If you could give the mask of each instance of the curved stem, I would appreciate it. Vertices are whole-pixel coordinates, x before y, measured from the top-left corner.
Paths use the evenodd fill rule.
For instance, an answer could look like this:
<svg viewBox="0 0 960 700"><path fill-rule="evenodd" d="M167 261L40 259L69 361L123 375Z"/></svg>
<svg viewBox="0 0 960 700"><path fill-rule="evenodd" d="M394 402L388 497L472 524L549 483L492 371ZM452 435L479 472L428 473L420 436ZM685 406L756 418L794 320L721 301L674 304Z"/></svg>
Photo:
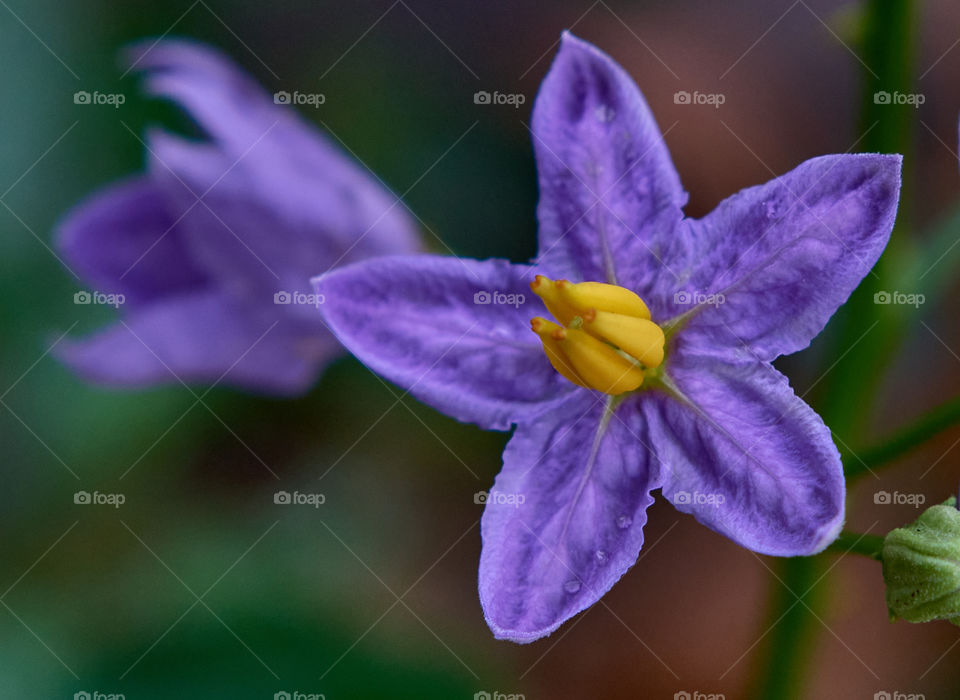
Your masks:
<svg viewBox="0 0 960 700"><path fill-rule="evenodd" d="M845 460L849 465L847 469L847 478L853 478L904 455L910 450L960 422L960 395L927 413L911 425L898 431L886 441L853 455L853 459Z"/></svg>
<svg viewBox="0 0 960 700"><path fill-rule="evenodd" d="M826 548L825 553L856 553L880 561L884 540L882 536L843 531L833 543Z"/></svg>

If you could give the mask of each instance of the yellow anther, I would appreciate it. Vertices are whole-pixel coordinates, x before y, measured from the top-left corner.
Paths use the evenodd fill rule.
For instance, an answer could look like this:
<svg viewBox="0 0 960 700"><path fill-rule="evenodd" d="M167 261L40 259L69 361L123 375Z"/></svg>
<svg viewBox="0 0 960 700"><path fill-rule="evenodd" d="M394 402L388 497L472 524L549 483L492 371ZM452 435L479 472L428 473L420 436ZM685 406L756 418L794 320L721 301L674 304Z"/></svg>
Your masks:
<svg viewBox="0 0 960 700"><path fill-rule="evenodd" d="M657 368L663 362L665 338L663 331L656 324L649 320L607 311L591 309L583 315L583 329L592 335L613 345L635 358L648 368Z"/></svg>
<svg viewBox="0 0 960 700"><path fill-rule="evenodd" d="M574 384L614 395L637 389L644 382L645 370L657 368L663 361L665 340L664 332L652 321L646 304L634 292L615 285L593 282L572 283L565 280L554 281L538 274L530 286L560 325L541 317L532 318L531 327L541 340L548 359L557 372Z"/></svg>
<svg viewBox="0 0 960 700"><path fill-rule="evenodd" d="M558 283L542 275L536 275L534 281L530 283L530 288L536 295L540 297L547 309L560 323L566 325L578 314L567 304L561 300L557 287Z"/></svg>
<svg viewBox="0 0 960 700"><path fill-rule="evenodd" d="M578 329L559 328L553 332L553 337L558 343L560 349L578 374L589 387L612 395L616 395L636 389L642 384L644 376L642 367L622 356L609 345Z"/></svg>
<svg viewBox="0 0 960 700"><path fill-rule="evenodd" d="M536 317L531 320L531 328L540 338L549 361L556 371L569 381L580 386L589 388L585 382L577 375L569 359L565 357L559 347L559 342L553 337L553 333L563 328L559 325L541 317Z"/></svg>
<svg viewBox="0 0 960 700"><path fill-rule="evenodd" d="M596 282L571 283L565 280L561 280L555 283L559 299L575 310L578 316L592 308L650 320L650 315L649 309L640 297L630 290L614 285Z"/></svg>

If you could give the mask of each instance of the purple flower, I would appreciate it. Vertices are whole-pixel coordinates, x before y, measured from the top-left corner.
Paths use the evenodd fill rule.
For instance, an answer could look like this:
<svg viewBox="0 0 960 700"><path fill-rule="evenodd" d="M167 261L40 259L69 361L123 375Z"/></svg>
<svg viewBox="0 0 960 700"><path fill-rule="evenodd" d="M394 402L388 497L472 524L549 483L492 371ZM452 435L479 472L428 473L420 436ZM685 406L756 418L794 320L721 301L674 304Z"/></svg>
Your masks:
<svg viewBox="0 0 960 700"><path fill-rule="evenodd" d="M899 190L900 156L838 155L813 159L773 181L735 194L702 220L685 219L681 210L687 199L653 118L637 88L622 69L596 48L567 34L535 104L532 127L539 175L539 256L533 265L432 256L389 257L361 263L318 277L314 287L327 298L321 312L336 335L361 361L440 411L488 429L515 429L483 514L479 591L487 622L497 637L526 643L544 636L601 597L638 558L652 489L712 529L757 552L782 556L815 554L837 536L843 519L845 490L841 462L827 427L770 363L778 356L805 348L876 262L892 230Z"/></svg>
<svg viewBox="0 0 960 700"><path fill-rule="evenodd" d="M262 90L252 79L214 50L187 41L164 41L152 46L135 46L130 59L144 75L147 92L177 102L201 128L206 138L193 141L162 130L151 130L146 137L147 170L96 194L68 215L58 231L58 245L73 270L97 293L123 295L123 320L86 339L64 343L59 349L61 359L88 379L112 385L139 386L175 381L227 384L269 393L290 394L306 391L324 366L343 350L315 313L309 277L322 269L375 255L417 252L416 230L402 204L371 176L280 101Z"/></svg>

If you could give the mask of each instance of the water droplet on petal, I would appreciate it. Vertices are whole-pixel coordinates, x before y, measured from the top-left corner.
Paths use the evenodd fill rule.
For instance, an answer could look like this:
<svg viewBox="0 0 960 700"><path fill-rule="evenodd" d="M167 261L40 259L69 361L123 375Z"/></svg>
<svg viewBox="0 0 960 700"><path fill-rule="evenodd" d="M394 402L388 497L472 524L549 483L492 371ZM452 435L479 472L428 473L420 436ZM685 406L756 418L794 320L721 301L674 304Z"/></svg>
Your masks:
<svg viewBox="0 0 960 700"><path fill-rule="evenodd" d="M771 200L764 203L765 212L767 217L772 219L777 218L780 214L781 208L779 203L773 200Z"/></svg>
<svg viewBox="0 0 960 700"><path fill-rule="evenodd" d="M597 550L595 553L595 557L598 563L603 564L607 562L608 558L608 554L603 550Z"/></svg>
<svg viewBox="0 0 960 700"><path fill-rule="evenodd" d="M569 580L564 584L564 588L568 593L573 594L577 593L580 589L581 585L579 581L575 580Z"/></svg>
<svg viewBox="0 0 960 700"><path fill-rule="evenodd" d="M595 113L596 118L602 123L607 123L613 120L615 116L615 111L606 105L601 104L596 108Z"/></svg>
<svg viewBox="0 0 960 700"><path fill-rule="evenodd" d="M616 524L619 529L625 529L629 528L632 524L632 518L626 515L622 515L617 518Z"/></svg>

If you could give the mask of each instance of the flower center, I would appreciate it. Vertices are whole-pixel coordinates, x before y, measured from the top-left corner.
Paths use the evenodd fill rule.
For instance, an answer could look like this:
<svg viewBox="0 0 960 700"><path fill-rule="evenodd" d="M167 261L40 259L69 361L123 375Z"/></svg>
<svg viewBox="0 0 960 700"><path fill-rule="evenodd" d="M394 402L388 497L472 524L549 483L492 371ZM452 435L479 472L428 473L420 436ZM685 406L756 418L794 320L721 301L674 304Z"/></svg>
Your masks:
<svg viewBox="0 0 960 700"><path fill-rule="evenodd" d="M554 281L539 274L530 285L559 324L541 317L531 319L531 328L540 338L549 361L559 373L574 384L614 395L637 389L643 382L646 370L657 368L663 362L665 338L662 329L650 320L650 313L642 299L630 290L614 285L595 282L572 283L566 280Z"/></svg>

